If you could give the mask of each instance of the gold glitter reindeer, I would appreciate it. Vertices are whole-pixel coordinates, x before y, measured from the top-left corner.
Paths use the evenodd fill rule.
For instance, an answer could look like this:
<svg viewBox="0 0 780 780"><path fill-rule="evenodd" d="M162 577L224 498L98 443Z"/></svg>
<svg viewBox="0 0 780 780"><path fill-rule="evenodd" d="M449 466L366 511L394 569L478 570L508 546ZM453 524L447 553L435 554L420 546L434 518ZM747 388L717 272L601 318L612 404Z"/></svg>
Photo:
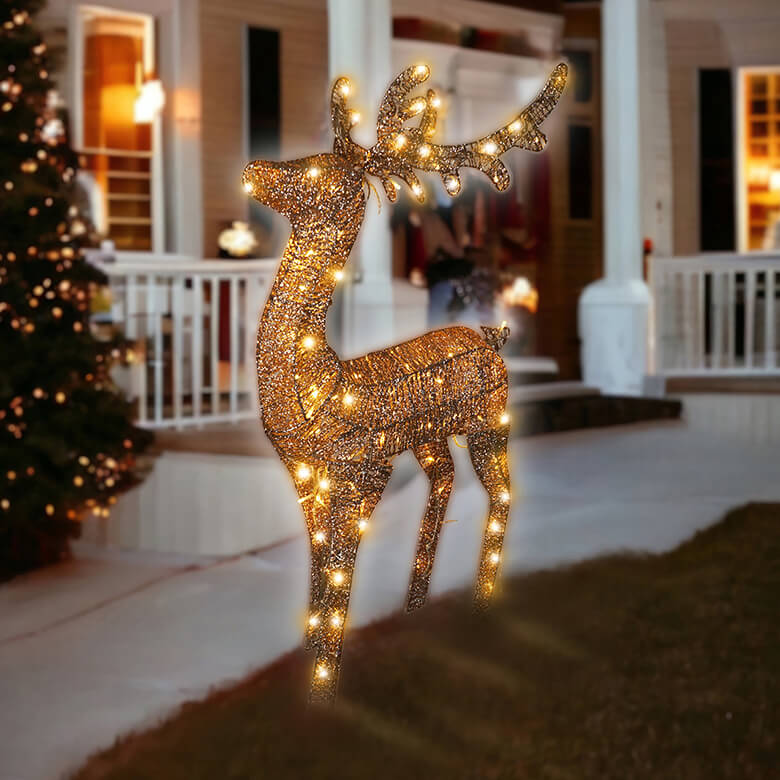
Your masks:
<svg viewBox="0 0 780 780"><path fill-rule="evenodd" d="M449 327L356 359L342 361L326 341L326 313L365 214L367 175L378 176L390 201L395 201L399 187L392 177L404 180L421 203L425 194L414 169L438 172L448 193L455 196L461 188L459 170L468 166L486 174L499 191L509 187L509 174L499 157L513 146L539 152L547 141L538 128L557 103L566 82L567 68L558 64L538 97L507 125L476 141L449 147L432 143L439 100L431 89L425 96L408 97L410 91L428 79L430 69L423 64L405 69L389 87L379 107L376 144L368 150L351 139L350 130L359 117L346 107L351 84L344 77L335 81L330 102L335 151L288 162L255 161L246 166L243 177L245 192L288 218L293 228L260 322L257 344L258 389L264 430L293 478L311 541L311 588L306 644L316 650L311 699L330 702L335 696L354 565L361 535L391 475L390 459L410 448L430 481L430 492L417 543L406 604L409 610L422 606L426 598L437 544L453 482L453 465L447 437L465 434L473 465L489 496L489 510L479 562L475 598L477 605L486 605L494 588L509 511L507 372L498 351L509 333L505 328L483 328L484 338L467 327ZM418 127L404 127L407 120L420 115Z"/></svg>

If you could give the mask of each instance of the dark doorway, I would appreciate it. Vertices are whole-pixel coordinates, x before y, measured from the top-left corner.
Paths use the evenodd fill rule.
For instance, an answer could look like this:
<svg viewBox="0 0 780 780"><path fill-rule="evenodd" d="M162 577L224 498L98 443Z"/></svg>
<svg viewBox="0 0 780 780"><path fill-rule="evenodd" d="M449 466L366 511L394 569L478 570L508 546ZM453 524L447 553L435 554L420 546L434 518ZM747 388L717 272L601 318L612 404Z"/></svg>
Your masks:
<svg viewBox="0 0 780 780"><path fill-rule="evenodd" d="M278 159L280 151L280 36L277 30L249 27L247 45L248 53L247 96L247 111L249 151L249 159ZM261 224L270 230L271 222L271 212L252 200L250 208L250 217L252 222Z"/></svg>
<svg viewBox="0 0 780 780"><path fill-rule="evenodd" d="M699 71L699 134L700 168L700 251L735 251L735 203L733 109L731 72L727 69L704 69Z"/></svg>

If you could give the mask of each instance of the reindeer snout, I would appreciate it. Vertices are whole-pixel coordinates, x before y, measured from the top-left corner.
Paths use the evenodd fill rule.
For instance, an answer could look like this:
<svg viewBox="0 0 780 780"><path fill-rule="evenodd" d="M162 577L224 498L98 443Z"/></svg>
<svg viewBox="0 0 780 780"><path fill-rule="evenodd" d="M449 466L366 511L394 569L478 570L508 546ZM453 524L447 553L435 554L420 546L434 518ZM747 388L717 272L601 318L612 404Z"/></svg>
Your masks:
<svg viewBox="0 0 780 780"><path fill-rule="evenodd" d="M264 160L255 160L245 167L242 176L242 182L245 192L263 204L275 207L271 200L276 200L272 194L284 180L285 169L282 164Z"/></svg>
<svg viewBox="0 0 780 780"><path fill-rule="evenodd" d="M262 193L262 161L255 161L248 164L244 169L242 175L242 185L245 192L257 199L260 200Z"/></svg>

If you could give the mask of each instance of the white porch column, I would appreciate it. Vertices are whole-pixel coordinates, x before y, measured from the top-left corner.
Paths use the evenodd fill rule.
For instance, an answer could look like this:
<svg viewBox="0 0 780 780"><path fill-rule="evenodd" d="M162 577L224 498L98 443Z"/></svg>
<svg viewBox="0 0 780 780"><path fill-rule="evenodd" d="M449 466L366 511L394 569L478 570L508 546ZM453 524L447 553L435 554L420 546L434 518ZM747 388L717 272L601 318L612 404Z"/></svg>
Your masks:
<svg viewBox="0 0 780 780"><path fill-rule="evenodd" d="M172 233L171 250L177 253L191 255L197 258L203 258L203 214L201 144L201 76L199 6L198 0L173 0L173 56L172 69L174 81L170 94L172 126L170 130L173 164L169 169L171 176L169 183L169 207L172 211Z"/></svg>
<svg viewBox="0 0 780 780"><path fill-rule="evenodd" d="M649 290L642 278L641 192L639 41L640 4L647 0L604 0L602 7L602 72L604 191L604 235L605 241L604 278L586 287L579 301L579 327L582 344L583 380L613 394L640 394L647 367L648 339Z"/></svg>
<svg viewBox="0 0 780 780"><path fill-rule="evenodd" d="M355 89L350 103L361 112L361 122L353 131L353 138L366 147L375 143L375 121L380 100L391 78L391 48L392 30L390 0L328 0L329 66L331 81L342 75L350 77ZM372 196L367 203L364 223L350 262L353 276L343 284L339 310L340 344L342 356L349 357L393 343L393 316L391 238L388 219L389 209L386 201L382 203L382 212L378 215L376 199Z"/></svg>

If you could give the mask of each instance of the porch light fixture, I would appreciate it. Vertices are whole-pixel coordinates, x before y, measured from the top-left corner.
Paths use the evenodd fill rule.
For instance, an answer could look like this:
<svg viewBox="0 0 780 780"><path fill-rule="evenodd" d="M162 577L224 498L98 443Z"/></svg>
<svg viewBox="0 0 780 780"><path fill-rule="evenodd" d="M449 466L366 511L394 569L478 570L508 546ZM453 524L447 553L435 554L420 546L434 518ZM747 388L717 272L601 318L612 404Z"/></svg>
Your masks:
<svg viewBox="0 0 780 780"><path fill-rule="evenodd" d="M539 295L537 290L526 277L517 277L511 286L504 289L501 294L502 302L508 306L521 306L526 308L532 313L536 313L538 307Z"/></svg>
<svg viewBox="0 0 780 780"><path fill-rule="evenodd" d="M158 115L165 103L165 94L162 86L162 82L158 79L152 79L145 82L141 85L139 94L136 99L134 105L134 120L136 124L148 124L154 121L155 117Z"/></svg>
<svg viewBox="0 0 780 780"><path fill-rule="evenodd" d="M241 221L233 221L231 227L224 230L218 235L218 247L233 257L237 257L242 258L248 256L258 244L257 240L253 232L249 227L248 223Z"/></svg>

